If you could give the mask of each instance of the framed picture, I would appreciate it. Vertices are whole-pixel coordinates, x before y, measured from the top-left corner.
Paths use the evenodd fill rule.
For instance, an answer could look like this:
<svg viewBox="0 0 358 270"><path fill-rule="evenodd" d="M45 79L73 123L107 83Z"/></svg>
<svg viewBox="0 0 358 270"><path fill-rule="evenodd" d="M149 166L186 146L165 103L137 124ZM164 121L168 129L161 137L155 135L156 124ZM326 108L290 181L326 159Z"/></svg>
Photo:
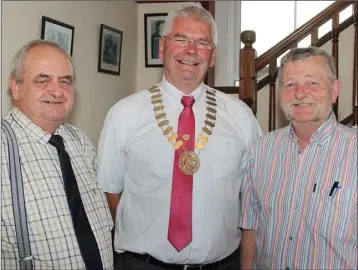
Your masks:
<svg viewBox="0 0 358 270"><path fill-rule="evenodd" d="M98 67L98 72L102 72L119 76L120 74L121 55L122 47L123 32L108 26L101 24L100 31L100 42L99 46Z"/></svg>
<svg viewBox="0 0 358 270"><path fill-rule="evenodd" d="M162 34L163 27L168 13L154 13L152 14L144 14L144 21L145 43L145 67L163 67L163 63L159 58L159 42L161 38Z"/></svg>
<svg viewBox="0 0 358 270"><path fill-rule="evenodd" d="M59 44L61 48L65 50L71 57L73 52L74 32L75 28L72 26L45 16L42 16L41 39L53 41Z"/></svg>

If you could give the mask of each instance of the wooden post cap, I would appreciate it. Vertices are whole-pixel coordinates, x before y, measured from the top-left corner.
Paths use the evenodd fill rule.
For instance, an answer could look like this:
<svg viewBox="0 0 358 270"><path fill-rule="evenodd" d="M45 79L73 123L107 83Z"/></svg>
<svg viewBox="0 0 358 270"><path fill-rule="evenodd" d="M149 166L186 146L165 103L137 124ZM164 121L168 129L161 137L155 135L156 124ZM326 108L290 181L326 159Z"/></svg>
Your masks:
<svg viewBox="0 0 358 270"><path fill-rule="evenodd" d="M254 31L250 30L246 30L241 33L241 42L246 43L244 44L249 43L255 43L256 39L256 33Z"/></svg>

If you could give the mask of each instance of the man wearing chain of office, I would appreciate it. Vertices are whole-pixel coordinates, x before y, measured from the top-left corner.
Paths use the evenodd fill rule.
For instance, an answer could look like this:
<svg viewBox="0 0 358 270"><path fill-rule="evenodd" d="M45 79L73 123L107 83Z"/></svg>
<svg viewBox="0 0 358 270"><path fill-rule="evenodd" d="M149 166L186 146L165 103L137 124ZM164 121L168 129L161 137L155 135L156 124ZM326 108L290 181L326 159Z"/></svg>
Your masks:
<svg viewBox="0 0 358 270"><path fill-rule="evenodd" d="M251 110L237 98L228 96L211 88L203 83L208 69L214 66L217 41L217 27L210 13L197 4L185 4L168 15L160 44L159 54L164 64L164 74L162 80L157 84L121 100L112 107L106 117L99 144L98 177L99 184L106 194L109 206L116 224L114 244L116 255L115 269L155 270L164 269L240 269L239 247L241 239L241 232L239 226L240 204L239 194L244 176L244 162L249 144L259 137L262 132Z"/></svg>

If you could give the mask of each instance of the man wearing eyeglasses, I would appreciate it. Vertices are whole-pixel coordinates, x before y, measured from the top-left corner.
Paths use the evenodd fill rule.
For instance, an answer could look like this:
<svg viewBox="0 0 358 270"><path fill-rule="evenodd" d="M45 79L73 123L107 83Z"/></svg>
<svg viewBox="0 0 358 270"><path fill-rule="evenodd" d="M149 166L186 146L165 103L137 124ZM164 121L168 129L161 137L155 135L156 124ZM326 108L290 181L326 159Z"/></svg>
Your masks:
<svg viewBox="0 0 358 270"><path fill-rule="evenodd" d="M164 62L164 76L160 83L120 101L112 107L106 118L99 145L98 180L107 197L109 206L116 224L114 244L117 258L115 269L128 270L192 269L235 270L240 269L239 252L241 233L239 228L240 208L240 192L244 175L244 166L249 145L263 133L250 109L236 97L230 97L211 88L202 82L209 68L214 66L217 37L216 25L210 13L197 4L188 4L169 14L165 24L159 50L159 56Z"/></svg>

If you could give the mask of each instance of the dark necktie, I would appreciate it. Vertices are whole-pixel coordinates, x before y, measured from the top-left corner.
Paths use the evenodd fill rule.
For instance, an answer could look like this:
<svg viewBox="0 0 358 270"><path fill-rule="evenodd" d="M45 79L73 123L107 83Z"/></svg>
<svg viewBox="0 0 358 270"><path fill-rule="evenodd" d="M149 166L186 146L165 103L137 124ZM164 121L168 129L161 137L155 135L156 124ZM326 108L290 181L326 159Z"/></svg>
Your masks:
<svg viewBox="0 0 358 270"><path fill-rule="evenodd" d="M83 259L87 270L91 269L95 270L99 270L103 269L101 258L98 246L85 211L80 195L78 187L69 156L65 149L63 138L59 135L52 135L49 141L50 144L56 147L59 157L65 191L69 207L76 236Z"/></svg>
<svg viewBox="0 0 358 270"><path fill-rule="evenodd" d="M191 96L183 96L181 101L184 107L179 117L177 135L178 133L178 139L183 141L183 146L175 151L173 170L171 198L169 223L168 234L168 241L174 246L178 252L188 245L192 240L192 200L193 176L185 174L179 167L179 158L181 153L186 150L194 150L195 134L195 119L192 107L195 101L195 99ZM184 135L188 136L186 139Z"/></svg>

